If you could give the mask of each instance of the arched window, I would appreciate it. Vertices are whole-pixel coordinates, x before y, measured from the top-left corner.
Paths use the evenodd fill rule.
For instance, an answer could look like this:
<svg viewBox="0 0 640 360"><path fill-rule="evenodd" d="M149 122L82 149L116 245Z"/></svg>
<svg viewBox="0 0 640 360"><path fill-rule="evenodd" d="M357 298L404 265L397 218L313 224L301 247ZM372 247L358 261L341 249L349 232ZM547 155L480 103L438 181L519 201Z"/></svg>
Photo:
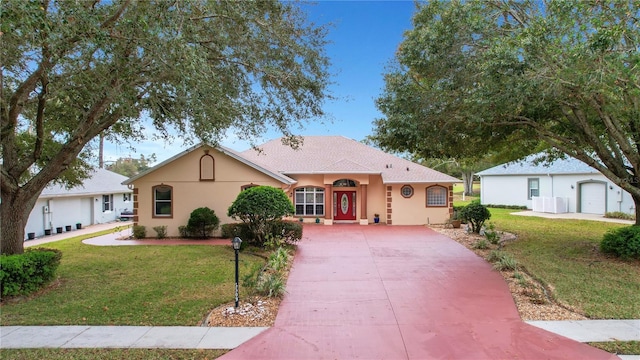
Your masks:
<svg viewBox="0 0 640 360"><path fill-rule="evenodd" d="M356 183L354 180L348 179L340 179L333 182L333 187L356 187Z"/></svg>
<svg viewBox="0 0 640 360"><path fill-rule="evenodd" d="M448 192L447 188L439 185L435 185L427 188L426 191L426 207L444 207L448 205Z"/></svg>
<svg viewBox="0 0 640 360"><path fill-rule="evenodd" d="M172 218L173 192L171 186L162 184L152 187L153 197L153 217Z"/></svg>
<svg viewBox="0 0 640 360"><path fill-rule="evenodd" d="M207 153L200 158L200 181L215 181L215 161L213 157Z"/></svg>
<svg viewBox="0 0 640 360"><path fill-rule="evenodd" d="M295 193L294 202L296 214L298 216L324 216L324 188L312 187L304 187L295 189Z"/></svg>

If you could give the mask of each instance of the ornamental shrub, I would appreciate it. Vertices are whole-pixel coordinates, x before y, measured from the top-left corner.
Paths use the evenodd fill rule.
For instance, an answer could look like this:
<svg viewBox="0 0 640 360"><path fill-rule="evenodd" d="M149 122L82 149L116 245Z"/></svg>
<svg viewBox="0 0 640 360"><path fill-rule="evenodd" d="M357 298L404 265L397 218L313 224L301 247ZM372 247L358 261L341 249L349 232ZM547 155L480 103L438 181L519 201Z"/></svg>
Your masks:
<svg viewBox="0 0 640 360"><path fill-rule="evenodd" d="M271 234L275 236L281 236L283 240L286 244L292 245L298 242L302 237L303 229L303 225L298 221L277 220L272 223L271 230Z"/></svg>
<svg viewBox="0 0 640 360"><path fill-rule="evenodd" d="M481 204L479 200L475 200L466 206L461 209L459 215L461 219L471 224L472 228L472 232L479 233L485 221L490 219L491 214L487 207Z"/></svg>
<svg viewBox="0 0 640 360"><path fill-rule="evenodd" d="M219 219L213 210L207 207L201 207L192 211L187 225L187 231L189 235L201 238L207 238L212 236L212 232L219 228Z"/></svg>
<svg viewBox="0 0 640 360"><path fill-rule="evenodd" d="M623 259L640 259L640 226L635 225L611 230L604 235L600 245L601 252L612 254Z"/></svg>
<svg viewBox="0 0 640 360"><path fill-rule="evenodd" d="M228 209L228 216L241 221L247 226L251 236L245 240L256 244L262 246L268 234L273 230L274 223L286 216L293 215L295 209L285 193L280 189L268 186L257 186L246 189L239 194L236 199Z"/></svg>
<svg viewBox="0 0 640 360"><path fill-rule="evenodd" d="M5 255L0 255L0 293L4 296L26 295L38 290L52 280L59 265L62 254L59 250L55 249L41 248L32 248L26 250L23 254Z"/></svg>
<svg viewBox="0 0 640 360"><path fill-rule="evenodd" d="M146 238L146 227L141 225L134 225L132 230L133 236L134 238L138 239L142 239Z"/></svg>

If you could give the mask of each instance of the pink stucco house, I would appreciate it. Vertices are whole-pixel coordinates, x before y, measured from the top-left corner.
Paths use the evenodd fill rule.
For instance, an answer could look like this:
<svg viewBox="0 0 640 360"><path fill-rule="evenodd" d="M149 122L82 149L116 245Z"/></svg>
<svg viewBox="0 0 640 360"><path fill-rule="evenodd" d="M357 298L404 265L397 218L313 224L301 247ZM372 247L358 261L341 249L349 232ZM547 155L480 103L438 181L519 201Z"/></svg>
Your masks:
<svg viewBox="0 0 640 360"><path fill-rule="evenodd" d="M196 208L206 206L214 210L223 224L234 221L226 216L228 207L242 190L255 185L267 185L283 189L296 208L295 219L301 218L306 222L320 222L326 225L337 223L358 223L362 225L374 223L375 214L379 214L380 222L389 225L418 225L446 222L452 212L452 186L458 179L341 136L306 136L297 150L281 143L281 139L276 139L259 146L260 151L252 149L240 153L224 147L214 147L202 144L195 146L122 183L134 189L134 222L149 228L161 225L168 226L168 236L178 236L178 226L187 224L190 213Z"/></svg>

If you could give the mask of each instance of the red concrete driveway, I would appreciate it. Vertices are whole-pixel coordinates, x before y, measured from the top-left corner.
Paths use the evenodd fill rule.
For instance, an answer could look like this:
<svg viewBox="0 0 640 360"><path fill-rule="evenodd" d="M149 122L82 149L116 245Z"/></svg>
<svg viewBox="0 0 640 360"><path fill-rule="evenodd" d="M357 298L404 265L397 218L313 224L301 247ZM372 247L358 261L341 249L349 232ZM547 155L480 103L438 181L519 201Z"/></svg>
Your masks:
<svg viewBox="0 0 640 360"><path fill-rule="evenodd" d="M287 285L287 293L281 305L274 327L225 355L224 359L616 359L616 356L529 325L521 321L507 286L499 273L483 260L454 241L425 227L335 225L331 226L305 226L303 239L300 244Z"/></svg>

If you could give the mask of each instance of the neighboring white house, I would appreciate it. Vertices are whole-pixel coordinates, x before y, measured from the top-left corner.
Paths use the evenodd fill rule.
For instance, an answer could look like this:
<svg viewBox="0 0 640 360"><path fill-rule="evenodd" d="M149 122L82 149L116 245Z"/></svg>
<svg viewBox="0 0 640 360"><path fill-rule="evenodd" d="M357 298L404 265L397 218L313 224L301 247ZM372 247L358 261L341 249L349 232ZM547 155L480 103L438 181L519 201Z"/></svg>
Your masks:
<svg viewBox="0 0 640 360"><path fill-rule="evenodd" d="M125 185L120 184L128 177L103 169L97 169L83 184L69 189L59 185L50 185L43 190L30 214L25 230L25 236L32 232L37 237L45 235L45 229L55 233L61 228L65 232L68 226L76 230L76 224L80 223L83 227L89 225L110 222L116 220L124 210L133 210L132 191Z"/></svg>
<svg viewBox="0 0 640 360"><path fill-rule="evenodd" d="M602 214L619 211L630 214L635 214L634 202L629 193L620 188L595 169L574 158L559 159L550 164L543 163L536 165L532 162L539 154L535 154L519 161L500 165L477 173L481 180L481 200L482 204L525 206L529 209L541 212L564 213L562 212L579 213Z"/></svg>

